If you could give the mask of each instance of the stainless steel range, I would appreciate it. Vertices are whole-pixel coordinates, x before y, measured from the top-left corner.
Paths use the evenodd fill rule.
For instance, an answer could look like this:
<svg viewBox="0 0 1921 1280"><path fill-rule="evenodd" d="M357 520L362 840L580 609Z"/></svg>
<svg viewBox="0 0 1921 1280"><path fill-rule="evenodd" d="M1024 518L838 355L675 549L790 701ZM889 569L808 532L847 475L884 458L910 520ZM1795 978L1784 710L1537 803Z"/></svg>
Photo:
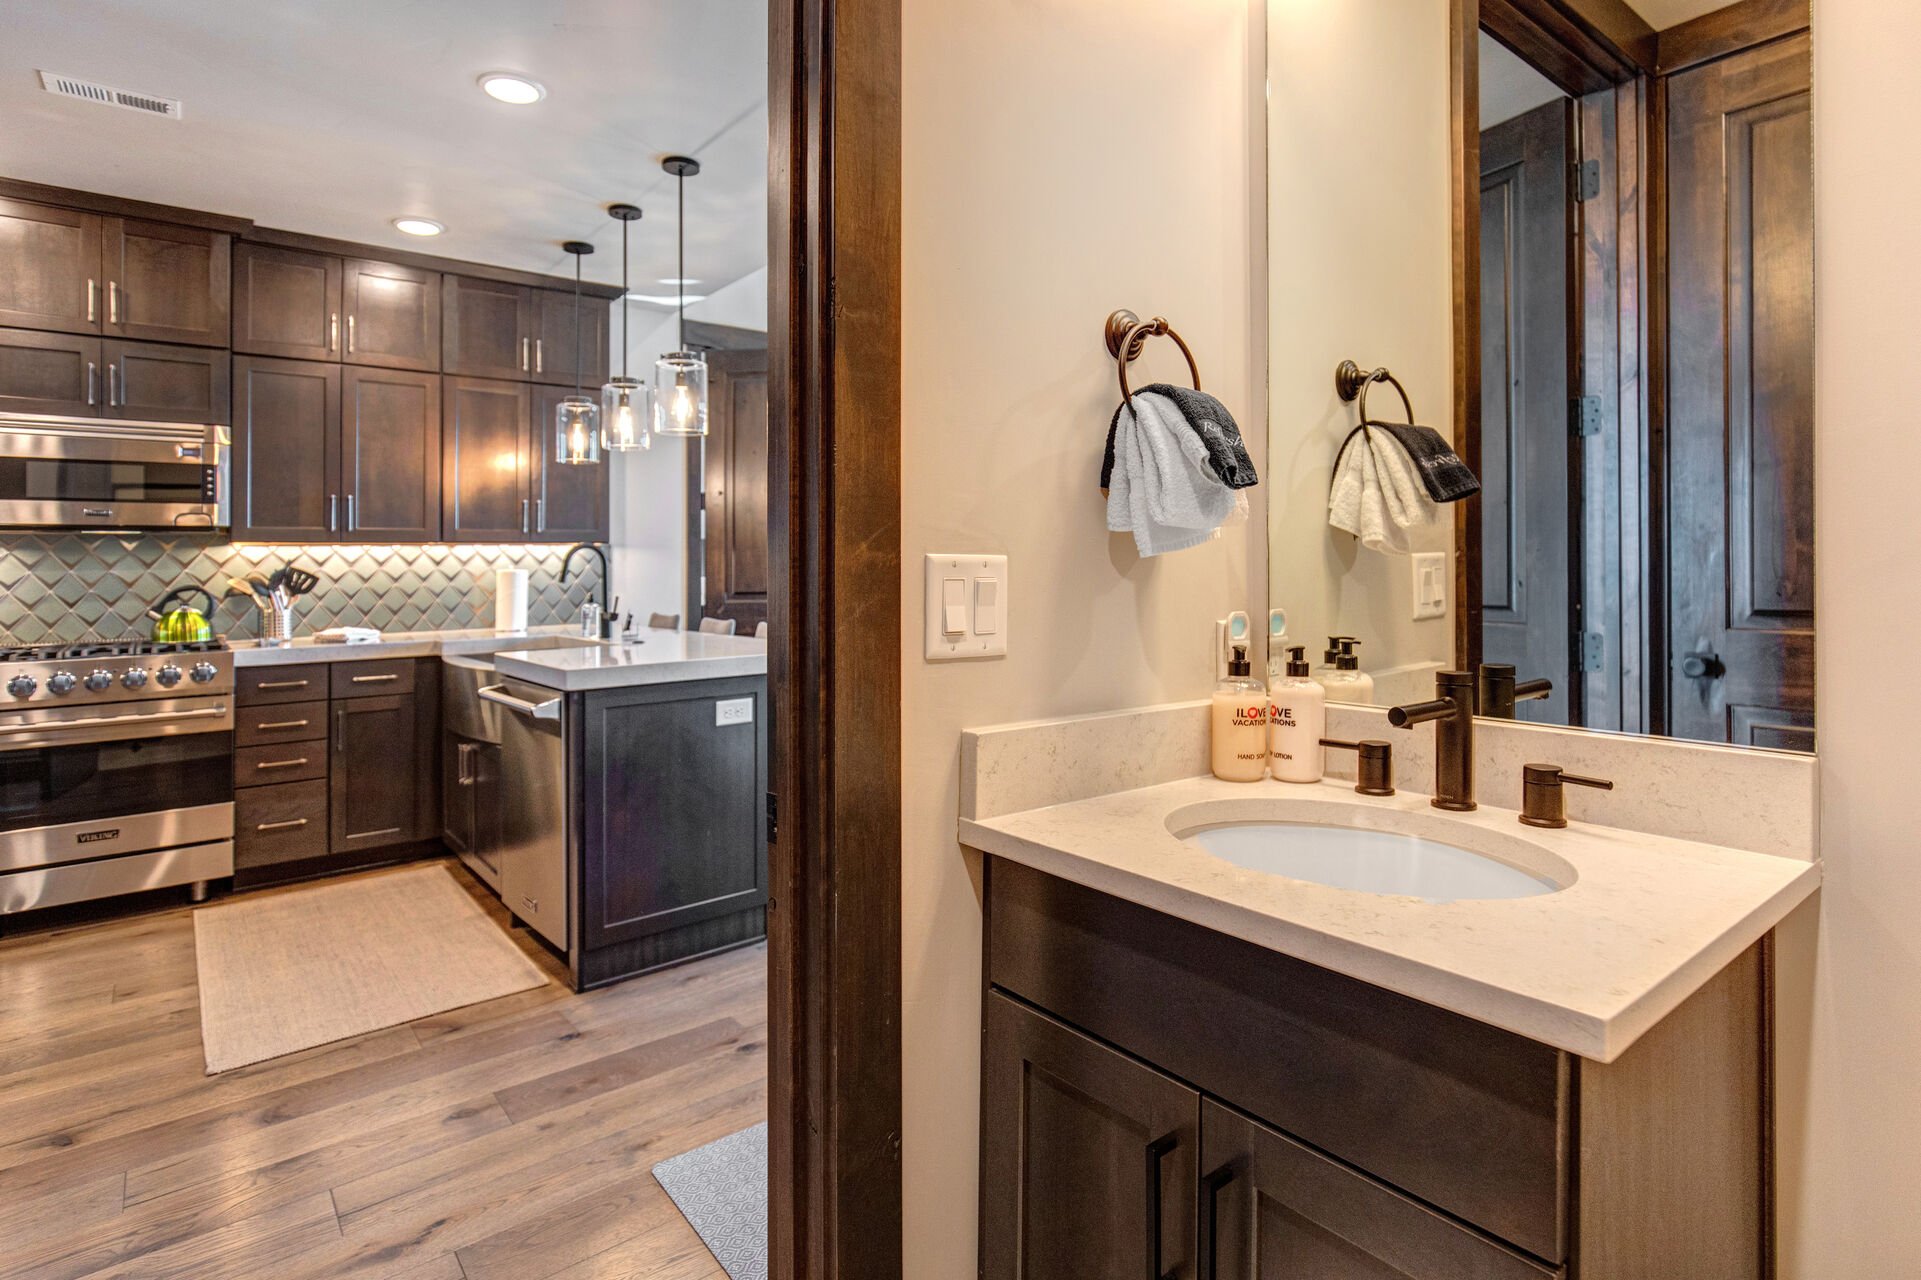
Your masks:
<svg viewBox="0 0 1921 1280"><path fill-rule="evenodd" d="M190 884L203 897L207 881L233 875L233 795L234 661L223 641L183 644L125 641L0 650L0 914L180 884Z"/></svg>

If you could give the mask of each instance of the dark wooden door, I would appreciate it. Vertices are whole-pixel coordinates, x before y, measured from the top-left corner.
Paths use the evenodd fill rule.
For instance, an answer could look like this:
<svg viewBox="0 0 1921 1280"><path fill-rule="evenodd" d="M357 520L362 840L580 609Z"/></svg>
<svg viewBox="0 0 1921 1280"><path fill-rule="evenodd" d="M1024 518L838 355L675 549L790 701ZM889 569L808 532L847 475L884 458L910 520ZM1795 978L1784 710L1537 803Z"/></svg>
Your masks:
<svg viewBox="0 0 1921 1280"><path fill-rule="evenodd" d="M103 333L110 336L174 343L226 347L230 344L231 266L231 235L202 229L111 217L102 220L102 245L107 294Z"/></svg>
<svg viewBox="0 0 1921 1280"><path fill-rule="evenodd" d="M346 507L342 541L379 543L414 543L439 541L441 534L441 379L433 374L346 366L341 372L341 485Z"/></svg>
<svg viewBox="0 0 1921 1280"><path fill-rule="evenodd" d="M1681 737L1809 751L1814 750L1813 278L1809 36L1803 33L1668 78L1668 482L1669 732Z"/></svg>
<svg viewBox="0 0 1921 1280"><path fill-rule="evenodd" d="M10 199L0 199L0 326L95 334L100 333L105 284L101 277L101 218L97 215Z"/></svg>
<svg viewBox="0 0 1921 1280"><path fill-rule="evenodd" d="M233 358L235 407L231 474L233 537L240 542L327 543L339 538L342 515L339 453L341 372L337 365L241 355Z"/></svg>
<svg viewBox="0 0 1921 1280"><path fill-rule="evenodd" d="M999 993L988 992L982 1087L982 1189L981 1274L984 1280L1086 1280L1154 1276L1195 1277L1195 1193L1200 1135L1200 1095L1175 1080Z"/></svg>
<svg viewBox="0 0 1921 1280"><path fill-rule="evenodd" d="M329 791L330 847L335 854L404 843L413 838L419 807L416 710L413 698L405 695L335 699L331 704L333 731L330 753Z"/></svg>
<svg viewBox="0 0 1921 1280"><path fill-rule="evenodd" d="M442 367L446 373L499 379L526 380L532 376L533 291L527 287L447 273L443 278L442 333L443 350Z"/></svg>
<svg viewBox="0 0 1921 1280"><path fill-rule="evenodd" d="M528 489L528 425L532 399L528 385L467 377L443 378L442 484L442 531L449 542L522 542L531 530L531 504Z"/></svg>
<svg viewBox="0 0 1921 1280"><path fill-rule="evenodd" d="M107 416L136 420L226 424L231 421L230 381L231 358L226 350L111 339L102 341L102 356L109 396Z"/></svg>
<svg viewBox="0 0 1921 1280"><path fill-rule="evenodd" d="M350 260L344 264L342 302L346 326L344 358L349 363L419 371L439 371L441 356L441 276L438 272L368 260Z"/></svg>
<svg viewBox="0 0 1921 1280"><path fill-rule="evenodd" d="M581 351L580 383L584 394L596 397L606 377L609 354L608 338L609 306L607 300L584 296L579 299L579 341L576 345L575 295L570 291L539 289L533 290L535 315L533 369L534 381L573 388L576 378L575 352Z"/></svg>
<svg viewBox="0 0 1921 1280"><path fill-rule="evenodd" d="M83 335L0 329L0 412L73 416L100 416L105 414L101 343L98 338Z"/></svg>
<svg viewBox="0 0 1921 1280"><path fill-rule="evenodd" d="M1200 1276L1212 1280L1542 1280L1559 1274L1358 1172L1208 1099L1202 1102L1199 1225Z"/></svg>
<svg viewBox="0 0 1921 1280"><path fill-rule="evenodd" d="M581 702L581 785L584 789L580 942L587 950L629 944L671 932L686 938L702 925L765 906L767 895L767 847L762 800L768 788L767 685L757 677L592 692Z"/></svg>
<svg viewBox="0 0 1921 1280"><path fill-rule="evenodd" d="M610 474L618 455L604 454L598 464L563 464L556 461L555 416L559 400L572 393L570 388L537 386L532 389L529 431L529 480L533 508L531 541L561 543L606 541L609 537L609 506Z"/></svg>
<svg viewBox="0 0 1921 1280"><path fill-rule="evenodd" d="M705 518L700 574L705 583L701 615L736 620L738 633L751 635L759 623L767 619L770 576L768 482L768 362L766 350L729 350L708 352L710 380L709 435L692 454L702 468Z"/></svg>
<svg viewBox="0 0 1921 1280"><path fill-rule="evenodd" d="M340 359L342 263L337 257L244 242L234 249L233 284L233 347L236 352L305 360L336 360Z"/></svg>
<svg viewBox="0 0 1921 1280"><path fill-rule="evenodd" d="M1569 190L1572 103L1563 98L1488 129L1481 136L1481 378L1482 659L1516 666L1520 679L1549 678L1554 686L1551 697L1520 703L1520 718L1553 723L1576 723L1578 665L1573 661L1575 597L1570 461L1572 230Z"/></svg>

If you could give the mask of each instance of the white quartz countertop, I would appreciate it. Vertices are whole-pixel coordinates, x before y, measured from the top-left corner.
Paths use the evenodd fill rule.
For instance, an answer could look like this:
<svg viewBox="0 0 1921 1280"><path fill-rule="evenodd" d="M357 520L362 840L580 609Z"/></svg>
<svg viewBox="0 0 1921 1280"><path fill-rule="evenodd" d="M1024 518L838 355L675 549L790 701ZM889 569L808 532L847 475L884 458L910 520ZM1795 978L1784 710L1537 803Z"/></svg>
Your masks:
<svg viewBox="0 0 1921 1280"><path fill-rule="evenodd" d="M582 647L496 652L494 666L504 676L567 692L766 674L767 642L761 639L680 631L646 630L634 641Z"/></svg>
<svg viewBox="0 0 1921 1280"><path fill-rule="evenodd" d="M1562 831L1525 828L1511 811L1485 808L1466 814L1442 814L1414 791L1385 798L1360 797L1346 782L1235 784L1203 776L980 820L960 819L960 843L1598 1061L1609 1063L1818 888L1820 864L1575 822ZM1168 821L1179 812L1176 827L1269 819L1367 827L1446 840L1543 873L1567 888L1533 897L1441 903L1338 889L1235 866L1176 836Z"/></svg>
<svg viewBox="0 0 1921 1280"><path fill-rule="evenodd" d="M237 667L286 665L322 662L438 656L451 653L487 653L528 648L530 641L549 643L560 641L599 647L606 642L584 639L576 625L557 625L507 633L478 629L384 633L379 641L362 644L319 643L310 636L297 638L283 645L268 647L255 640L231 642Z"/></svg>

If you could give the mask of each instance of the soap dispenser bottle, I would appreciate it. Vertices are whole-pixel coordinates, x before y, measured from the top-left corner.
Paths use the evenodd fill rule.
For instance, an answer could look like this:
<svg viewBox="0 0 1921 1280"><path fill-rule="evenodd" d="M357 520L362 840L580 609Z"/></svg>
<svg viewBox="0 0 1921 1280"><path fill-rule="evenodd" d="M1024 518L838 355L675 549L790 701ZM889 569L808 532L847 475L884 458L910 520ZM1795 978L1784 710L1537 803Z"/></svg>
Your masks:
<svg viewBox="0 0 1921 1280"><path fill-rule="evenodd" d="M1245 640L1233 644L1226 677L1217 687L1212 700L1210 733L1212 773L1223 781L1256 782L1265 777L1268 751L1267 721L1268 699L1261 683L1253 678Z"/></svg>
<svg viewBox="0 0 1921 1280"><path fill-rule="evenodd" d="M1325 705L1327 694L1322 684L1311 677L1304 646L1291 646L1285 676L1274 682L1269 691L1269 765L1274 778L1287 782L1310 783L1320 781L1324 772L1324 753L1321 743L1326 731Z"/></svg>
<svg viewBox="0 0 1921 1280"><path fill-rule="evenodd" d="M1327 691L1328 700L1334 702L1371 705L1374 699L1374 682L1371 676L1359 668L1357 650L1360 640L1342 636L1336 656L1334 672L1322 681Z"/></svg>

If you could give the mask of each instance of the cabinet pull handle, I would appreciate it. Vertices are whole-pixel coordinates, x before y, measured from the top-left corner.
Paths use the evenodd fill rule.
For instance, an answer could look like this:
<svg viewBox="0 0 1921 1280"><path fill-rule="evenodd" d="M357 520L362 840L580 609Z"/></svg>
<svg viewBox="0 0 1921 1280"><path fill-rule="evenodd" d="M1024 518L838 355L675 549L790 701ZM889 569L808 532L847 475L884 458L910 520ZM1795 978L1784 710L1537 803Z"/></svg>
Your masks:
<svg viewBox="0 0 1921 1280"><path fill-rule="evenodd" d="M355 676L350 678L351 682L355 684L380 683L392 682L399 679L398 673L388 673L386 674Z"/></svg>
<svg viewBox="0 0 1921 1280"><path fill-rule="evenodd" d="M327 525L327 530L330 534L336 531L338 500L338 494L329 494Z"/></svg>
<svg viewBox="0 0 1921 1280"><path fill-rule="evenodd" d="M543 497L536 499L536 522L535 527L537 533L546 533L545 500Z"/></svg>
<svg viewBox="0 0 1921 1280"><path fill-rule="evenodd" d="M347 344L346 348L347 354L354 354L356 347L356 316L350 312L347 318Z"/></svg>
<svg viewBox="0 0 1921 1280"><path fill-rule="evenodd" d="M1201 1280L1218 1280L1218 1210L1219 1192L1235 1178L1235 1170L1231 1164L1222 1167L1205 1177L1202 1184L1203 1195L1199 1225L1198 1258L1198 1275Z"/></svg>
<svg viewBox="0 0 1921 1280"><path fill-rule="evenodd" d="M118 366L116 362L108 362L107 367L107 407L113 407L118 403L116 390L117 384Z"/></svg>
<svg viewBox="0 0 1921 1280"><path fill-rule="evenodd" d="M349 492L346 496L346 529L350 532L357 531L357 523L355 507L355 494Z"/></svg>
<svg viewBox="0 0 1921 1280"><path fill-rule="evenodd" d="M339 706L335 708L336 722L336 749L342 752L346 750L346 737L345 733L347 712L345 706Z"/></svg>
<svg viewBox="0 0 1921 1280"><path fill-rule="evenodd" d="M1146 1146L1145 1159L1147 1202L1147 1280L1173 1280L1173 1272L1164 1273L1161 1268L1162 1242L1162 1208L1161 1175L1164 1158L1178 1146L1178 1134L1169 1134Z"/></svg>
<svg viewBox="0 0 1921 1280"><path fill-rule="evenodd" d="M89 406L93 406L96 402L97 394L98 370L96 362L89 360L87 364L87 387L85 403Z"/></svg>
<svg viewBox="0 0 1921 1280"><path fill-rule="evenodd" d="M97 280L89 276L87 281L86 304L86 322L91 323L95 322L97 314Z"/></svg>
<svg viewBox="0 0 1921 1280"><path fill-rule="evenodd" d="M528 500L523 498L521 501L521 530L524 536L529 532L529 504Z"/></svg>
<svg viewBox="0 0 1921 1280"><path fill-rule="evenodd" d="M530 340L524 336L521 340L521 368L524 373L529 370L529 360Z"/></svg>
<svg viewBox="0 0 1921 1280"><path fill-rule="evenodd" d="M327 349L330 353L337 350L338 344L339 317L337 313L330 313L328 333Z"/></svg>
<svg viewBox="0 0 1921 1280"><path fill-rule="evenodd" d="M308 758L304 757L290 760L260 762L255 765L257 770L264 771L298 767L309 763Z"/></svg>
<svg viewBox="0 0 1921 1280"><path fill-rule="evenodd" d="M296 689L308 687L310 681L306 679L298 680L264 681L255 686L260 690ZM305 725L305 720L297 723Z"/></svg>
<svg viewBox="0 0 1921 1280"><path fill-rule="evenodd" d="M119 286L117 281L108 281L108 323L113 324L119 323Z"/></svg>
<svg viewBox="0 0 1921 1280"><path fill-rule="evenodd" d="M457 757L456 761L457 771L456 783L461 786L471 786L474 780L469 769L469 761L473 748L472 744L463 742L457 744Z"/></svg>
<svg viewBox="0 0 1921 1280"><path fill-rule="evenodd" d="M308 727L310 721L307 719L280 722L263 722L255 727L261 731L273 731Z"/></svg>
<svg viewBox="0 0 1921 1280"><path fill-rule="evenodd" d="M294 819L257 824L256 830L260 832L266 832L296 829L308 825L309 820L305 818Z"/></svg>
<svg viewBox="0 0 1921 1280"><path fill-rule="evenodd" d="M534 343L534 372L539 373L544 371L544 340L536 339Z"/></svg>

